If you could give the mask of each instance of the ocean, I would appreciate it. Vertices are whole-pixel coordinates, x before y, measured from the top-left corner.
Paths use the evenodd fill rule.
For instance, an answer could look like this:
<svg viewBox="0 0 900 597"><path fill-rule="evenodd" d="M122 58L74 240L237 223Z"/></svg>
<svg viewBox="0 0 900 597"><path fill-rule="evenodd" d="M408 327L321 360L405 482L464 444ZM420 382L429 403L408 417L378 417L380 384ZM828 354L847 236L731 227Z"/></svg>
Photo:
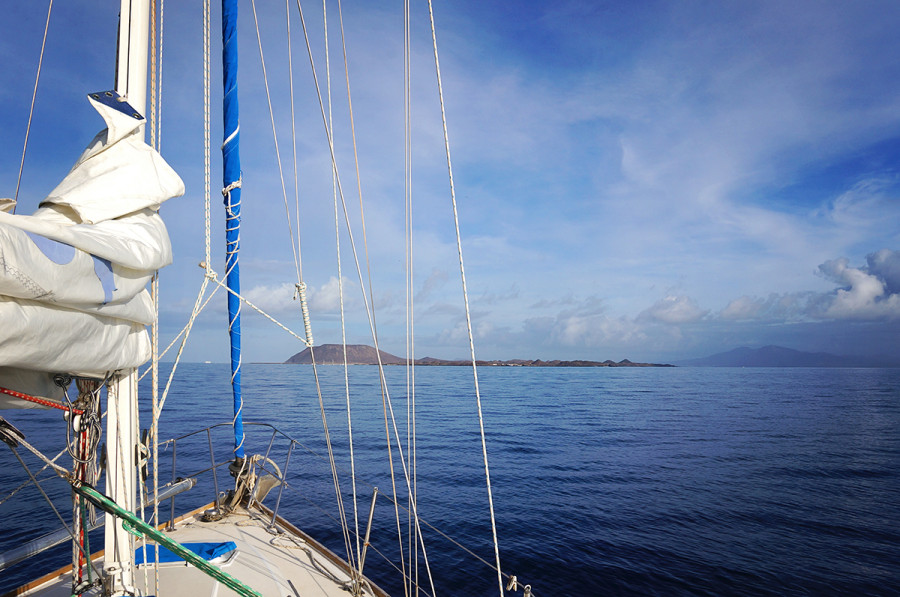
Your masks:
<svg viewBox="0 0 900 597"><path fill-rule="evenodd" d="M479 369L502 570L531 585L535 597L595 595L899 595L900 579L900 369L708 368L543 368L487 367ZM494 561L471 369L460 367L418 367L416 372L416 492L430 568L438 595L499 595L496 573L475 557ZM341 534L333 519L335 498L311 367L252 364L244 366L245 422L267 421L296 440L288 468L291 484L280 499L280 512L340 553L343 549ZM399 573L378 554L397 556L400 550L386 456L385 423L376 367L350 367L352 423L360 524L363 530L374 486L380 488L365 572L393 595L404 595ZM174 437L230 418L231 401L226 364L186 364L168 399L161 423L162 437ZM6 445L0 447L0 554L34 534L35 524L47 532L61 525L32 487L5 499L27 476ZM318 370L345 502L352 513L343 368L328 365ZM2 415L25 432L28 440L53 455L63 447L65 430L59 412L6 410ZM65 546L0 573L0 593L67 561L70 548ZM400 366L386 368L395 418L407 457L406 370ZM206 433L179 442L177 457L179 475L209 467ZM178 511L211 501L215 491L209 479L175 499ZM265 453L272 431L248 425L248 449ZM228 427L212 431L219 462L228 459ZM63 506L69 498L65 485L51 478L42 486ZM160 455L162 482L170 480L172 454L170 449ZM269 457L283 469L288 457L286 446L275 446ZM420 560L417 574L428 588L426 567ZM398 490L405 485L394 454ZM227 472L219 470L220 490L227 486ZM273 505L278 496L275 489L265 503Z"/></svg>

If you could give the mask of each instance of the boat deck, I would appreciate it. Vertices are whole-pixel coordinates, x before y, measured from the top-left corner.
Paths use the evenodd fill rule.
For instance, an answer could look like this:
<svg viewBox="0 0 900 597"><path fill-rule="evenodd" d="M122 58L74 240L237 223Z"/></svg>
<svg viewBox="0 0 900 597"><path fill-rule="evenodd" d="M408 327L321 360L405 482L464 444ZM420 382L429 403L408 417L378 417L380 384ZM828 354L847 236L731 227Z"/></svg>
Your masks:
<svg viewBox="0 0 900 597"><path fill-rule="evenodd" d="M279 517L276 523L277 531L268 529L272 516L265 510L239 508L217 521L205 522L201 520L205 507L183 517L167 535L180 543L215 543L233 541L237 549L209 561L265 597L321 597L350 595L351 578L347 564L326 548ZM151 564L136 566L135 583L140 595L201 597L238 594L184 561L159 564L159 587L157 591L153 564L153 543L147 542L147 557ZM12 595L71 597L71 567L66 567L12 593ZM388 597L385 592L365 581L363 595L369 597ZM91 558L102 567L102 552ZM99 595L99 590L95 589L83 595Z"/></svg>

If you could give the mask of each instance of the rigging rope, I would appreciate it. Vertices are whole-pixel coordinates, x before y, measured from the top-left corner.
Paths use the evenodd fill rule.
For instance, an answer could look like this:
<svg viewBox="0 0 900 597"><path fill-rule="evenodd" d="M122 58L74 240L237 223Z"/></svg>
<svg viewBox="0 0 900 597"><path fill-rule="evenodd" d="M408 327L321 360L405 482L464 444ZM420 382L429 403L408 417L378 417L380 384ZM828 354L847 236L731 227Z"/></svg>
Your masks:
<svg viewBox="0 0 900 597"><path fill-rule="evenodd" d="M410 512L415 511L417 502L416 420L415 401L415 379L414 306L413 286L414 274L412 212L412 159L411 138L412 134L411 117L411 79L410 0L404 0L404 175L406 278L406 324L407 426L407 447L410 457L410 466L412 474L412 486L409 496ZM410 545L409 550L412 569L410 576L410 591L418 590L418 527L412 524L411 514L408 514L407 526Z"/></svg>
<svg viewBox="0 0 900 597"><path fill-rule="evenodd" d="M1 505L16 495L20 491L32 483L32 480L29 478L17 487L9 494L0 500L0 505ZM60 451L50 462L53 463L67 453L69 449L68 445ZM42 468L35 473L35 478L50 466L46 463ZM56 478L50 476L47 480Z"/></svg>
<svg viewBox="0 0 900 597"><path fill-rule="evenodd" d="M154 273L151 283L154 317L151 329L151 396L152 416L149 441L152 445L153 497L152 523L157 526L159 518L159 477L158 454L159 421L161 415L159 389L159 303L160 291L159 270ZM160 0L158 16L156 8L156 0L152 0L150 13L151 21L151 82L150 86L151 100L151 144L158 152L161 148L163 50L164 0ZM155 594L159 595L159 546L154 546L153 570ZM140 485L139 496L141 516L143 518L146 481L140 473L137 480ZM144 587L149 586L148 578L148 567L144 566ZM141 544L144 551L144 562L148 561L146 550L146 539ZM157 35L157 22L160 30Z"/></svg>
<svg viewBox="0 0 900 597"><path fill-rule="evenodd" d="M461 281L464 299L466 320L473 374L483 458L485 473L495 558L498 575L499 593L503 597L504 591L500 560L499 547L490 478L482 409L478 378L470 309L469 305L456 198L455 188L453 177L449 138L444 100L441 79L437 42L432 2L428 0L428 4L431 27L437 83L441 111L451 199L456 235Z"/></svg>
<svg viewBox="0 0 900 597"><path fill-rule="evenodd" d="M14 199L17 203L25 158L28 144L38 85L42 68L42 64L47 36L49 28L50 17L52 12L53 0L50 0L48 7L47 15L37 70L27 125L21 160L17 180ZM14 202L11 213L15 214L16 206Z"/></svg>
<svg viewBox="0 0 900 597"><path fill-rule="evenodd" d="M329 146L333 169L337 173L336 180L339 194L341 198L348 235L354 255L357 272L362 290L364 285L357 252L338 170L333 141L329 129L320 87L317 76L310 42L300 0L297 0L297 5L308 53L314 83L319 103L321 117ZM392 406L390 400L382 363L377 333L375 329L374 316L367 297L363 290L363 298L372 334L380 375L380 380L382 392L383 408L389 408L391 413L391 419L394 419ZM394 420L394 432L398 445L398 451L408 491L410 491L410 482L396 425ZM390 444L390 433L387 428L387 413L385 413L386 433L388 440L388 450L389 466L392 478L392 489L396 498L396 484L394 480L394 467ZM400 544L401 562L405 571L401 533L399 526L399 511L395 511L398 527L398 537ZM369 287L371 291L371 275Z"/></svg>
<svg viewBox="0 0 900 597"><path fill-rule="evenodd" d="M298 259L297 265L298 283L302 280L302 263L300 217L299 186L298 156L297 147L294 88L294 76L292 54L290 8L290 0L285 0L285 9L288 50L288 73L290 104L290 115L292 142L292 156L296 227L296 252ZM290 220L288 216L288 224L290 228Z"/></svg>
<svg viewBox="0 0 900 597"><path fill-rule="evenodd" d="M263 49L257 16L255 0L251 0L251 4L256 32L263 78L271 124L279 175L284 203L286 218L290 239L298 282L302 281L300 260L297 247L294 244L293 230L290 224L290 216L287 198L287 194L281 158L279 141L278 142L273 108L267 74Z"/></svg>
<svg viewBox="0 0 900 597"><path fill-rule="evenodd" d="M322 1L323 26L323 34L326 74L326 90L328 102L328 134L330 138L334 139L334 127L330 59L330 49L328 36L327 5L325 0ZM332 468L341 518L341 525L351 570L356 574L358 559L353 551L351 538L342 496L339 490L339 480L336 465L332 461ZM332 161L332 191L335 219L336 246L338 266L339 290L342 299L343 290L340 278L340 247L338 219L338 212L337 179L336 164ZM346 342L343 304L341 306L342 345L346 356ZM324 404L320 405L323 423L325 419ZM331 450L330 437L328 441L329 453ZM354 521L358 513L354 509Z"/></svg>
<svg viewBox="0 0 900 597"><path fill-rule="evenodd" d="M98 475L96 464L97 449L102 433L100 422L100 391L102 384L101 380L87 379L77 379L76 383L79 394L76 402L84 411L84 415L71 417L67 429L67 447L73 460L74 476L82 482L94 484ZM77 540L72 545L73 593L80 594L92 585L90 581L84 585L84 574L85 555L90 553L87 530L88 524L84 500L73 498L73 533ZM69 441L69 426L77 437L73 441ZM68 385L70 379L66 378L57 383ZM91 522L96 522L92 507ZM90 578L90 566L87 574Z"/></svg>
<svg viewBox="0 0 900 597"><path fill-rule="evenodd" d="M69 527L35 476L28 467L16 448L20 444L45 463L45 467L40 470L42 471L49 466L58 474L69 481L74 477L64 468L54 463L68 448L51 460L44 455L25 440L23 434L9 425L0 425L0 439L8 444L14 455L54 513L73 540L73 545L81 547L74 531ZM83 548L82 552L99 578L100 572L94 566L88 554L84 554ZM6 423L1 417L0 422Z"/></svg>
<svg viewBox="0 0 900 597"><path fill-rule="evenodd" d="M344 376L350 458L353 507L354 511L354 526L356 541L357 561L361 561L361 551L359 527L359 519L358 496L356 482L355 457L352 424L349 382L349 370L347 352L346 327L344 300L344 284L342 270L342 264L338 228L337 202L335 200L336 237L339 290L344 371ZM337 5L345 80L347 93L348 111L356 177L357 188L361 215L361 223L364 242L364 247L371 292L371 271L369 267L368 249L366 238L365 220L363 210L362 192L355 127L345 33L343 21L342 2L338 0ZM332 171L336 179L336 170ZM374 294L372 300L374 305Z"/></svg>

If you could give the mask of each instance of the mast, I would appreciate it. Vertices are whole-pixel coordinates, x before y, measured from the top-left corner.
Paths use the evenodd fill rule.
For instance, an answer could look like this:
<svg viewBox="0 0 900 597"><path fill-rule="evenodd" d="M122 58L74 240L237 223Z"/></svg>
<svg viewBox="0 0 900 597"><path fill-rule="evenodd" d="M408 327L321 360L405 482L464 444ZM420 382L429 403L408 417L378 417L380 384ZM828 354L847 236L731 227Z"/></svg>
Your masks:
<svg viewBox="0 0 900 597"><path fill-rule="evenodd" d="M228 288L228 308L234 414L234 468L240 470L244 456L243 440L241 380L240 279L238 255L240 247L240 221L241 171L239 147L240 132L237 73L238 69L237 24L237 0L222 0L223 72L223 109L224 139L222 147L223 159L223 191L226 214L226 284Z"/></svg>
<svg viewBox="0 0 900 597"><path fill-rule="evenodd" d="M137 402L138 386L136 368L117 372L110 384L108 395L106 456L107 460L106 493L113 501L126 510L134 512L136 476L135 461L135 449L137 442L138 416ZM117 57L116 90L139 114L144 114L146 105L149 40L150 8L148 0L121 0ZM104 568L108 575L111 596L133 594L133 571L134 539L124 528L120 519L108 515L105 529L105 545Z"/></svg>

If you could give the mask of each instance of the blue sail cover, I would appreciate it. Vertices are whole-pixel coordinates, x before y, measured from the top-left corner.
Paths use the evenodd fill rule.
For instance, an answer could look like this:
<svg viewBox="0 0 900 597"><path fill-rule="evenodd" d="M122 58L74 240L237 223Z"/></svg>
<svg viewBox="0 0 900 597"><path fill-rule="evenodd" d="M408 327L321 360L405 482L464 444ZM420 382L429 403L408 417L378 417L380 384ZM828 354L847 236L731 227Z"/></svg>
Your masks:
<svg viewBox="0 0 900 597"><path fill-rule="evenodd" d="M239 148L240 131L237 75L238 71L237 22L237 0L222 0L223 70L224 104L223 109L224 130L223 155L223 169L224 199L226 211L226 285L232 291L228 293L228 307L234 413L235 458L244 458L243 441L244 437L242 421L241 369L240 290L240 278L238 257L240 246L240 230L241 170Z"/></svg>
<svg viewBox="0 0 900 597"><path fill-rule="evenodd" d="M237 548L236 543L232 541L225 542L191 542L180 544L185 548L202 558L209 561L230 553ZM149 545L137 549L135 553L135 564L139 565L145 563L145 550L147 555L147 562L153 562L155 554L155 546ZM159 545L159 563L183 562L183 559L165 547Z"/></svg>

